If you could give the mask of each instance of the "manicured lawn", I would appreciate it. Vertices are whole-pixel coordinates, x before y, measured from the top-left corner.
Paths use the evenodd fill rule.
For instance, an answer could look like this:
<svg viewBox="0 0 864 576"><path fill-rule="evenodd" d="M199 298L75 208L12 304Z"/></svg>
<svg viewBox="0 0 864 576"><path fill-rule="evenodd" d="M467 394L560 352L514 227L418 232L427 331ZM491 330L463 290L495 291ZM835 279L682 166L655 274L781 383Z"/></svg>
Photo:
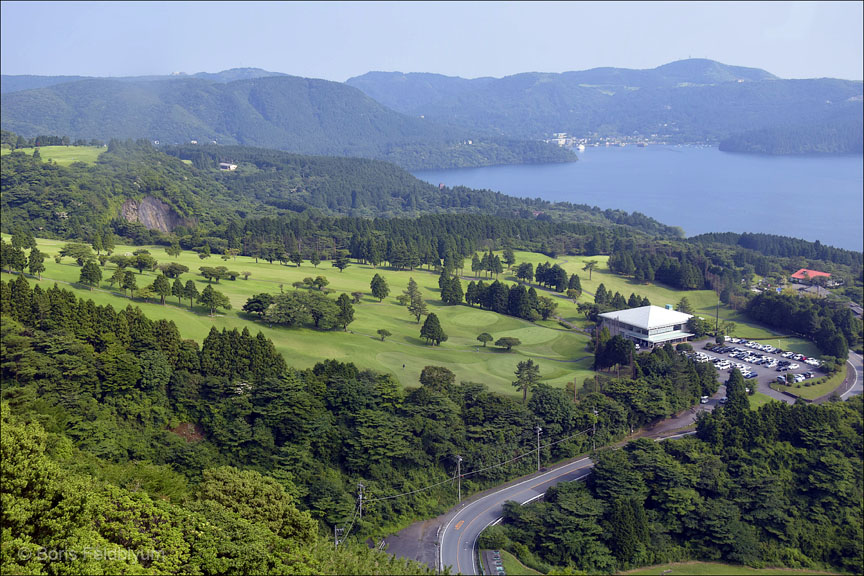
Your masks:
<svg viewBox="0 0 864 576"><path fill-rule="evenodd" d="M207 282L198 272L199 267L224 265L232 270L252 272L249 280L223 280L213 287L230 298L233 308L209 318L207 311L197 306L190 311L187 300L180 304L172 296L165 307L154 301L131 300L107 281L115 269L109 262L103 270L103 281L94 292L77 284L80 268L68 258L58 265L53 259L65 242L58 240L38 240L39 249L48 255L41 285L48 288L56 281L71 283L70 288L82 297L91 298L98 304L110 304L117 308L132 304L140 306L150 318L169 318L175 321L183 337L202 341L212 326L230 329L248 327L253 334L260 330L271 339L290 365L302 369L328 358L353 362L360 367L394 374L405 386L416 385L421 371L427 365L445 366L454 372L458 381L480 382L499 392L512 395L520 394L512 385L517 363L530 357L539 364L542 382L562 388L574 379L579 386L591 373L591 354L587 351L588 337L581 332L537 326L527 321L461 305L445 305L440 302L436 274L422 270L402 272L354 264L341 273L325 261L317 269L307 262L299 268L242 257L225 262L218 255L202 261L195 253L185 252L175 259L168 257L163 247L150 247L151 255L161 263L178 262L191 268L182 280L195 279L200 292ZM292 282L319 275L327 277L334 297L342 292L362 291L366 294L355 308L355 319L347 332L271 327L239 311L249 296L263 292L274 294L293 289ZM410 277L414 278L423 293L431 312L436 313L449 339L439 347L428 346L419 336L420 326L394 298L406 288ZM488 332L496 339L507 335L519 338L523 343L508 353L490 344L485 349L475 338L481 332ZM371 296L369 284L376 271L386 279L390 287L390 295L381 303ZM139 276L135 270L139 287L149 285L157 275L147 270ZM383 327L393 334L383 342L376 334ZM116 246L115 254L131 253L136 247ZM3 274L4 281L14 279L11 275Z"/></svg>
<svg viewBox="0 0 864 576"><path fill-rule="evenodd" d="M812 386L805 386L806 380L798 385L787 386L776 383L772 384L772 388L779 391L785 391L803 398L812 400L830 393L841 385L846 375L846 369L845 367L837 373L833 375L823 383Z"/></svg>
<svg viewBox="0 0 864 576"><path fill-rule="evenodd" d="M759 575L763 576L772 575L793 575L826 574L831 573L811 570L797 570L781 568L771 568L757 569L739 565L699 562L686 562L660 565L624 572L620 574L633 575L658 575L663 574L671 576L682 575L688 576Z"/></svg>
<svg viewBox="0 0 864 576"><path fill-rule="evenodd" d="M67 166L74 162L83 162L89 164L94 163L100 154L107 149L103 147L79 146L43 146L38 148L43 161L52 160L59 165ZM17 150L28 155L33 155L34 148L21 148ZM1 149L0 156L12 153L7 149Z"/></svg>
<svg viewBox="0 0 864 576"><path fill-rule="evenodd" d="M229 298L233 308L209 318L205 309L169 298L166 306L136 298L134 303L152 318L174 318L183 337L202 341L212 326L230 329L248 327L253 334L260 330L271 339L290 365L303 370L326 358L355 362L359 367L393 374L406 386L416 385L422 368L431 364L445 366L454 372L458 381L482 382L492 390L517 396L518 392L512 385L517 363L530 357L540 365L541 381L560 388L573 381L579 386L593 374L589 336L579 330L564 330L556 320L535 323L462 305L445 305L439 300L438 275L427 270L397 271L353 263L342 273L325 261L316 268L306 261L300 268L241 257L225 261L217 254L203 261L195 253L185 252L175 259L168 256L162 247L149 247L153 257L161 263L176 262L190 267L183 280L194 279L201 291L207 281L198 273L199 266L225 266L239 272L250 271L249 280L223 280L213 286ZM355 305L355 320L347 331L321 331L270 326L240 311L250 295L294 290L291 283L320 275L327 277L333 295L358 291L365 293L360 304ZM517 262L558 262L570 272L579 273L584 289L592 293L602 281L610 290L645 295L655 304L677 303L685 294L695 309L715 310L716 300L713 291L677 291L658 285L642 286L610 273L605 266L606 258L567 257L553 260L539 253L516 252ZM98 303L122 307L134 302L107 282L115 268L110 262L103 270L103 281L96 291L77 284L81 269L68 258L58 265L53 259L65 242L61 240L38 240L39 248L48 255L42 286L64 281L80 296L92 299ZM449 339L440 346L430 347L419 337L420 326L395 299L406 287L411 276L418 283L431 312L436 313ZM537 292L554 296L559 305L557 314L581 327L589 325L572 301L541 289ZM481 332L489 332L496 340L506 335L521 339L522 344L508 353L490 344L484 348L475 338ZM376 272L387 280L391 294L381 303L371 296L369 283ZM734 312L721 307L721 317L733 318L740 326L736 334L771 335L767 330L743 324ZM590 282L582 267L585 260L596 259L601 264ZM138 276L139 288L151 284L156 274L148 271ZM130 253L137 247L117 245L115 254ZM393 333L383 343L376 333L381 328ZM507 270L500 279L516 281ZM472 278L469 259L464 277ZM790 348L806 353L804 344ZM593 301L593 297L583 294L581 301Z"/></svg>
<svg viewBox="0 0 864 576"><path fill-rule="evenodd" d="M756 392L752 395L748 396L749 400L750 408L753 410L757 410L761 406L775 400L769 396L760 392Z"/></svg>

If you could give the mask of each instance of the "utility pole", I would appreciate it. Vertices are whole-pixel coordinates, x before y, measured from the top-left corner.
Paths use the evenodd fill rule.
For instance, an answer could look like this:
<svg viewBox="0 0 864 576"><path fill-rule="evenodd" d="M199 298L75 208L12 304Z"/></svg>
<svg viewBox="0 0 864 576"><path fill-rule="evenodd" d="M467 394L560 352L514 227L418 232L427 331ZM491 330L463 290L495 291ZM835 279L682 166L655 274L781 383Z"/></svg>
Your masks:
<svg viewBox="0 0 864 576"><path fill-rule="evenodd" d="M461 465L462 459L461 455L457 455L457 485L458 503L462 504L461 503Z"/></svg>
<svg viewBox="0 0 864 576"><path fill-rule="evenodd" d="M541 464L540 441L540 435L543 429L539 425L535 427L535 431L537 435L537 471L539 472L541 468Z"/></svg>
<svg viewBox="0 0 864 576"><path fill-rule="evenodd" d="M596 444L595 440L596 432L596 425L599 412L594 408L593 413L594 417L592 427L592 451L596 451Z"/></svg>
<svg viewBox="0 0 864 576"><path fill-rule="evenodd" d="M362 518L362 509L363 493L363 489L366 487L362 483L358 483L358 491L359 489L358 498L358 518Z"/></svg>
<svg viewBox="0 0 864 576"><path fill-rule="evenodd" d="M719 307L720 303L719 294L715 313L715 336L719 336Z"/></svg>
<svg viewBox="0 0 864 576"><path fill-rule="evenodd" d="M333 546L337 548L340 543L340 538L343 536L344 532L344 528L339 528L334 526L334 536L335 546Z"/></svg>

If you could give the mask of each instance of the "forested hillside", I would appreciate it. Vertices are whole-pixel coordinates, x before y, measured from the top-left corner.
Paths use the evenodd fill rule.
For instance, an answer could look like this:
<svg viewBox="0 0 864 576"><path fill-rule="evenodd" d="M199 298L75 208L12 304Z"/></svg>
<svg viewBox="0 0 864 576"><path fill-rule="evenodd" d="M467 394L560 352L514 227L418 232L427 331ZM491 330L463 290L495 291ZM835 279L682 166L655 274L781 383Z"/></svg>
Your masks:
<svg viewBox="0 0 864 576"><path fill-rule="evenodd" d="M379 104L355 88L339 83L289 76L267 76L220 83L209 78L133 79L91 79L2 94L2 128L30 137L40 134L64 134L73 139L147 139L168 144L180 144L194 141L274 148L298 153L375 158L391 161L411 169L474 166L510 163L564 162L576 160L569 151L539 142L529 143L495 138L495 133L441 126L427 119L403 115Z"/></svg>
<svg viewBox="0 0 864 576"><path fill-rule="evenodd" d="M524 507L512 502L505 509L504 523L484 534L483 546L510 549L531 566L546 571L552 567L606 574L646 565L691 560L720 561L757 567L768 566L837 570L856 574L864 561L862 505L862 400L859 395L844 403L817 405L770 403L755 411L750 410L743 379L736 369L727 384L728 404L700 417L697 437L659 443L645 439L633 442L618 450L607 450L598 455L595 468L586 483L565 483L549 490L543 502Z"/></svg>
<svg viewBox="0 0 864 576"><path fill-rule="evenodd" d="M572 393L540 384L526 387L528 401L489 392L482 383L456 382L452 371L431 365L422 371L419 386L404 389L389 375L359 370L352 364L326 360L307 370L293 370L262 334L212 329L203 342L181 339L174 321L149 319L136 307L98 306L56 286L45 290L20 275L11 282L0 282L0 310L2 314L4 479L17 479L3 484L3 520L26 549L58 546L77 550L81 542L62 539L76 533L95 545L166 554L148 567L155 573L196 571L204 574L242 571L279 573L294 565L301 572L367 573L372 556L356 551L332 558L317 539L331 534L334 526L348 527L361 536L380 535L423 516L440 513L454 502L453 455L460 454L465 460L463 491L481 488L532 469L531 458L503 467L483 468L531 450L534 424L540 424L550 439L561 440L544 449L543 459L559 459L586 451L595 408L601 414L597 423L599 445L623 436L631 426L674 413L717 388L712 366L695 364L670 350L659 351L633 374L640 380L608 386L604 381L573 404ZM34 557L2 556L4 572L39 565ZM363 515L354 522L357 481L366 485ZM46 518L42 498L50 493L57 517ZM120 537L131 523L141 530L132 541ZM396 563L380 570L417 569ZM66 470L63 483L58 480L57 466Z"/></svg>
<svg viewBox="0 0 864 576"><path fill-rule="evenodd" d="M45 237L89 239L107 227L124 236L144 242L158 241L179 225L181 234L215 235L232 221L245 218L310 213L320 216L344 214L359 217L415 216L426 213L465 212L484 212L533 220L557 217L563 220L589 222L604 226L619 224L652 234L677 235L679 231L640 214L576 205L515 198L486 190L432 186L391 164L372 160L302 156L278 151L237 147L199 146L156 148L146 142L111 142L95 164L74 163L66 168L17 151L3 156L0 189L2 196L2 229L7 232L26 222L28 228ZM149 197L161 203L165 225L151 233L143 223L122 218L124 202L138 202ZM218 170L220 160L238 164L236 172ZM137 220L137 213L127 205L126 213Z"/></svg>
<svg viewBox="0 0 864 576"><path fill-rule="evenodd" d="M431 120L483 130L492 130L511 137L549 138L553 133L564 132L580 137L615 137L636 135L672 142L717 142L731 137L726 146L739 151L758 151L780 154L808 152L836 153L850 151L848 139L853 137L861 117L862 83L834 79L782 80L762 70L729 66L709 60L694 59L675 62L647 71L609 68L560 73L525 73L498 79L484 78L469 80L426 74L370 73L347 81L379 101L406 114L422 115ZM816 130L821 120L833 118L840 126L836 130ZM765 130L745 137L738 133ZM790 146L784 140L797 139Z"/></svg>

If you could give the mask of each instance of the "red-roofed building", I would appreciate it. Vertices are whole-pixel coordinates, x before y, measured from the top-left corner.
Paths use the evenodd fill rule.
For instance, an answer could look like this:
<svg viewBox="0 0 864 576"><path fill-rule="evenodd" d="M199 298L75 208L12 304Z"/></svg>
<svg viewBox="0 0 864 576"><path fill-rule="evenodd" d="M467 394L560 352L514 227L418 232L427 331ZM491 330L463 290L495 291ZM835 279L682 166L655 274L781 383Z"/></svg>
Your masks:
<svg viewBox="0 0 864 576"><path fill-rule="evenodd" d="M814 278L819 277L824 277L830 280L831 274L813 270L805 269L801 269L791 275L790 279L792 282L803 283L801 282L811 283Z"/></svg>

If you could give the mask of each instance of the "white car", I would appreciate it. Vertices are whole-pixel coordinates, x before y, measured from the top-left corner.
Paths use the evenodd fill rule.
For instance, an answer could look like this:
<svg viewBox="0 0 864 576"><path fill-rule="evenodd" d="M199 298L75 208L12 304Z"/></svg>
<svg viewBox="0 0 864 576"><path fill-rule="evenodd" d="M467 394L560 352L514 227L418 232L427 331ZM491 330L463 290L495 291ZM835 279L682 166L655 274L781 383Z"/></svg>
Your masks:
<svg viewBox="0 0 864 576"><path fill-rule="evenodd" d="M800 365L796 363L791 363L788 368L791 370L799 369L800 367Z"/></svg>
<svg viewBox="0 0 864 576"><path fill-rule="evenodd" d="M700 403L703 404L707 404L709 401L710 397L708 396L702 396L700 399Z"/></svg>

